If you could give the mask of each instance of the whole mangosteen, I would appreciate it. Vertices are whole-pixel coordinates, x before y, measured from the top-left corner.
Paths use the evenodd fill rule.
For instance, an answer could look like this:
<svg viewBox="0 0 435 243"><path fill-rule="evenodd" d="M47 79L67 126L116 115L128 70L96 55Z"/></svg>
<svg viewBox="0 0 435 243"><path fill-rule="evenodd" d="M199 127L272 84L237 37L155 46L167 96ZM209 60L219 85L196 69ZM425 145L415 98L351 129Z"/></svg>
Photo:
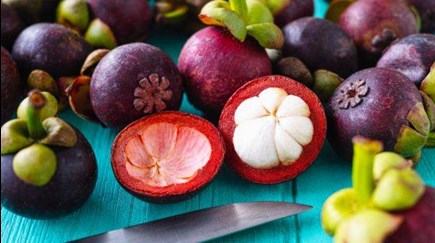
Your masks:
<svg viewBox="0 0 435 243"><path fill-rule="evenodd" d="M95 156L90 145L81 133L64 121L56 117L48 117L41 121L39 112L49 103L39 91L30 91L29 98L22 102L27 102L27 117L12 120L4 124L1 129L1 190L2 206L15 213L25 217L41 219L61 216L72 212L84 204L93 191L97 177L97 166Z"/></svg>
<svg viewBox="0 0 435 243"><path fill-rule="evenodd" d="M161 50L153 46L143 43L131 43L116 48L107 54L98 64L93 73L90 83L90 98L94 112L101 123L110 127L122 127L144 116L165 110L178 110L181 103L183 90L181 77L176 66L169 56Z"/></svg>
<svg viewBox="0 0 435 243"><path fill-rule="evenodd" d="M15 63L8 51L1 46L1 124L3 125L10 117L19 104L19 100L22 93L22 86L20 81L20 77Z"/></svg>
<svg viewBox="0 0 435 243"><path fill-rule="evenodd" d="M10 50L16 38L24 27L24 25L22 21L19 16L12 7L3 3L1 3L1 45Z"/></svg>
<svg viewBox="0 0 435 243"><path fill-rule="evenodd" d="M398 71L404 74L419 87L424 78L428 75L432 64L435 62L435 36L430 34L414 34L401 39L387 48L381 58L377 63L377 67L390 68Z"/></svg>
<svg viewBox="0 0 435 243"><path fill-rule="evenodd" d="M286 0L282 1L272 0L267 0L266 5L270 8L274 15L275 22L278 26L282 27L291 22L300 18L308 16L312 16L314 11L314 0Z"/></svg>
<svg viewBox="0 0 435 243"><path fill-rule="evenodd" d="M93 16L106 24L115 37L118 45L134 42L146 40L149 35L150 30L153 19L153 12L147 0L86 0Z"/></svg>
<svg viewBox="0 0 435 243"><path fill-rule="evenodd" d="M426 142L430 129L430 121L424 107L423 100L417 87L403 74L393 70L381 68L371 68L357 72L345 80L334 92L327 106L328 122L328 138L335 151L351 162L352 154L352 138L358 135L381 141L386 151L395 151L406 157L418 156Z"/></svg>
<svg viewBox="0 0 435 243"><path fill-rule="evenodd" d="M84 39L70 30L58 24L46 23L40 23L27 27L18 37L13 48L12 55L18 66L21 72L27 76L32 71L36 69L40 69L49 73L53 78L57 79L63 76L71 76L78 75L81 67L88 54L91 52L91 48Z"/></svg>
<svg viewBox="0 0 435 243"><path fill-rule="evenodd" d="M293 56L299 59L313 72L319 69L325 69L336 73L342 77L346 77L355 72L358 67L358 57L357 50L350 36L335 24L328 20L310 17L305 17L292 22L285 26L283 29L285 40L283 50L285 56Z"/></svg>
<svg viewBox="0 0 435 243"><path fill-rule="evenodd" d="M195 33L185 44L179 56L178 67L183 78L189 100L198 108L211 117L216 118L220 113L225 103L234 92L245 83L255 78L271 74L271 64L264 47L278 49L283 45L283 35L277 26L273 24L273 17L269 9L259 1L234 0L228 3L220 1L211 1L204 6L199 16L205 24L218 25L218 27L207 27ZM246 6L250 4L256 4L255 8Z"/></svg>
<svg viewBox="0 0 435 243"><path fill-rule="evenodd" d="M356 1L346 8L339 18L339 25L351 36L360 52L361 64L365 66L374 66L381 55L383 50L395 40L418 32L418 25L416 17L407 3L403 1L393 0L385 0L381 1L375 0L366 0L362 1Z"/></svg>

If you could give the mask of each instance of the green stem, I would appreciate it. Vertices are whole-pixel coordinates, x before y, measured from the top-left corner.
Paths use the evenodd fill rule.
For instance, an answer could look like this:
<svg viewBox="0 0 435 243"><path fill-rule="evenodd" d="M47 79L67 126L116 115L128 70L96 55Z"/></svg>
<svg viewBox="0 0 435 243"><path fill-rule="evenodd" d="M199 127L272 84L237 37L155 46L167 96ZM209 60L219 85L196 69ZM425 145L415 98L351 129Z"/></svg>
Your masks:
<svg viewBox="0 0 435 243"><path fill-rule="evenodd" d="M382 151L382 143L378 142L378 141L366 139L361 137L356 137L353 139L354 149L353 166L352 177L353 183L353 187L357 195L359 201L362 205L366 205L370 202L370 198L374 187L373 171L373 167L374 159L376 154Z"/></svg>
<svg viewBox="0 0 435 243"><path fill-rule="evenodd" d="M246 21L248 16L248 12L246 0L229 0L230 5L232 10L233 10L237 13L242 17L242 19Z"/></svg>
<svg viewBox="0 0 435 243"><path fill-rule="evenodd" d="M27 125L29 133L29 136L33 139L39 139L45 136L46 133L44 128L43 127L42 122L40 118L40 109L45 106L45 105L47 101L43 94L39 91L37 90L33 90L29 92L29 105L26 110L27 114Z"/></svg>

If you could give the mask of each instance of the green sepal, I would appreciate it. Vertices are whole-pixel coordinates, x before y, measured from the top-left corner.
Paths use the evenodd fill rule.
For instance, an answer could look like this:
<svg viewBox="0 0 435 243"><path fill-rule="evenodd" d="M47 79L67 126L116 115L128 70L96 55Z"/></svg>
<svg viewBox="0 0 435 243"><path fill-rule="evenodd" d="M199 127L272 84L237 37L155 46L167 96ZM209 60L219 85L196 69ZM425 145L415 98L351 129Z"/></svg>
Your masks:
<svg viewBox="0 0 435 243"><path fill-rule="evenodd" d="M246 0L229 0L230 5L230 9L234 11L246 21L246 18L248 14L248 9L247 5Z"/></svg>
<svg viewBox="0 0 435 243"><path fill-rule="evenodd" d="M200 20L205 24L209 25L213 25L225 27L229 30L234 37L241 41L245 40L247 32L246 27L246 23L240 15L226 7L230 7L227 2L223 1L213 1L206 4L201 11L199 15Z"/></svg>
<svg viewBox="0 0 435 243"><path fill-rule="evenodd" d="M408 126L403 125L401 128L400 132L393 150L399 153L404 157L411 157L421 150L424 146L426 142L427 138L428 137L421 134L412 128Z"/></svg>
<svg viewBox="0 0 435 243"><path fill-rule="evenodd" d="M171 11L163 13L161 13L161 17L163 18L165 22L177 22L183 20L186 16L188 14L189 8L187 5L183 5Z"/></svg>
<svg viewBox="0 0 435 243"><path fill-rule="evenodd" d="M430 130L430 126L431 126L428 116L424 108L424 107L423 103L419 102L409 111L406 118L418 132L425 136L427 136Z"/></svg>
<svg viewBox="0 0 435 243"><path fill-rule="evenodd" d="M117 45L116 39L114 35L109 26L99 19L94 19L89 25L89 26L85 34L85 40L91 45L96 48L101 48L112 49L116 47Z"/></svg>
<svg viewBox="0 0 435 243"><path fill-rule="evenodd" d="M277 49L283 48L282 47L284 43L284 37L282 31L275 24L271 23L261 23L259 24L254 24L247 26L247 28L248 34L255 38L259 43L262 46L266 48Z"/></svg>
<svg viewBox="0 0 435 243"><path fill-rule="evenodd" d="M56 171L57 165L57 161L55 153L48 147L44 145L40 144L34 144L30 146L19 151L14 157L12 166L13 170L17 177L26 182L35 186L43 186L50 182Z"/></svg>
<svg viewBox="0 0 435 243"><path fill-rule="evenodd" d="M435 129L435 104L427 94L421 91L420 92L425 110L430 122L431 131L434 131Z"/></svg>
<svg viewBox="0 0 435 243"><path fill-rule="evenodd" d="M64 0L59 3L57 8L56 17L56 22L74 30L80 32L84 32L89 23L89 11L85 0Z"/></svg>
<svg viewBox="0 0 435 243"><path fill-rule="evenodd" d="M404 158L398 154L393 152L383 152L376 155L374 161L373 172L373 176L376 181L380 180L383 175L388 171L392 169L399 170L410 168L412 168L413 163L410 161Z"/></svg>
<svg viewBox="0 0 435 243"><path fill-rule="evenodd" d="M77 136L75 130L67 123L61 119L56 117L52 117L44 120L42 124L45 130L47 135L43 139L39 140L40 143L48 145L67 147L73 147L77 142Z"/></svg>
<svg viewBox="0 0 435 243"><path fill-rule="evenodd" d="M420 90L427 94L432 100L434 103L435 101L435 61L432 65L429 73L422 82L420 88Z"/></svg>
<svg viewBox="0 0 435 243"><path fill-rule="evenodd" d="M271 11L267 8L267 6L260 1L258 0L247 0L248 13L246 21L248 25L254 24L265 23L273 23L274 19L274 18Z"/></svg>
<svg viewBox="0 0 435 243"><path fill-rule="evenodd" d="M425 187L423 182L419 175L411 168L401 170L397 170L393 169L388 171L382 176L377 185L377 186L372 195L372 201L374 206L380 209L390 211L404 210L413 207L423 195Z"/></svg>
<svg viewBox="0 0 435 243"><path fill-rule="evenodd" d="M425 145L425 147L431 148L435 147L435 132L430 132L432 133L429 133L427 141Z"/></svg>
<svg viewBox="0 0 435 243"><path fill-rule="evenodd" d="M81 75L85 75L91 77L95 68L102 58L110 52L110 50L106 49L97 49L89 54L84 62L80 72ZM71 81L71 85L73 82L74 81Z"/></svg>
<svg viewBox="0 0 435 243"><path fill-rule="evenodd" d="M28 77L27 82L29 89L37 89L39 90L48 92L58 97L59 93L59 92L57 83L52 76L48 73L42 70L35 69L30 73Z"/></svg>
<svg viewBox="0 0 435 243"><path fill-rule="evenodd" d="M27 121L20 119L16 119L6 122L1 128L1 155L9 154L14 153L25 147L29 146L33 141L29 137L27 126Z"/></svg>

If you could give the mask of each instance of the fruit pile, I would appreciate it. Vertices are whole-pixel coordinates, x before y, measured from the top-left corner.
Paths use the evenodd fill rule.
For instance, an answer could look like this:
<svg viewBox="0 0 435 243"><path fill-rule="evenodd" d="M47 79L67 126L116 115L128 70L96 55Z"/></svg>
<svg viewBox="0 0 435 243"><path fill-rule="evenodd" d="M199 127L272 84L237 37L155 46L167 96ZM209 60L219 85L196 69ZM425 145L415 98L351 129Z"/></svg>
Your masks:
<svg viewBox="0 0 435 243"><path fill-rule="evenodd" d="M420 208L430 208L434 219L433 188L425 187L412 168L418 164L423 147L435 147L435 0L332 0L325 19L313 18L313 0L217 0L209 1L159 0L152 6L145 0L4 0L1 4L1 85L2 109L1 148L2 206L18 214L33 218L48 218L67 214L81 206L92 193L97 177L97 163L91 147L79 131L55 115L69 107L80 117L120 131L113 144L111 152L112 169L120 185L135 196L146 201L162 203L182 200L197 192L213 180L224 162L236 173L246 180L261 184L281 183L297 177L315 161L327 138L333 149L347 161L354 161L354 188L338 192L326 202L322 217L325 230L341 242L351 242L364 236L363 242L382 241L386 235L408 230ZM191 34L181 51L176 65L163 50L143 42L155 29L169 29ZM204 118L178 111L184 95L195 107L203 112ZM361 222L365 225L362 232L354 230ZM16 109L18 118L9 121ZM381 221L372 223L377 216ZM26 92L28 97L20 102Z"/></svg>

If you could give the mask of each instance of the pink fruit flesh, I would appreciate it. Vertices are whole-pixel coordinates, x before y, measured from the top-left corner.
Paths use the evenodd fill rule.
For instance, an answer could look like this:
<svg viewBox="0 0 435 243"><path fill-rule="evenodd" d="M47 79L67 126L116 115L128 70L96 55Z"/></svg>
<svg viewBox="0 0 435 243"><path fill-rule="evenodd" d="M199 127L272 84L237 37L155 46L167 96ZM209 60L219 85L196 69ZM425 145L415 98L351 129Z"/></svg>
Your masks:
<svg viewBox="0 0 435 243"><path fill-rule="evenodd" d="M206 165L210 158L211 154L211 145L206 136L195 129L187 127L181 127L168 123L157 123L146 128L126 144L125 151L128 162L126 165L126 169L130 176L135 178L151 186L162 187L175 184L182 184L192 179L196 175L197 171Z"/></svg>

